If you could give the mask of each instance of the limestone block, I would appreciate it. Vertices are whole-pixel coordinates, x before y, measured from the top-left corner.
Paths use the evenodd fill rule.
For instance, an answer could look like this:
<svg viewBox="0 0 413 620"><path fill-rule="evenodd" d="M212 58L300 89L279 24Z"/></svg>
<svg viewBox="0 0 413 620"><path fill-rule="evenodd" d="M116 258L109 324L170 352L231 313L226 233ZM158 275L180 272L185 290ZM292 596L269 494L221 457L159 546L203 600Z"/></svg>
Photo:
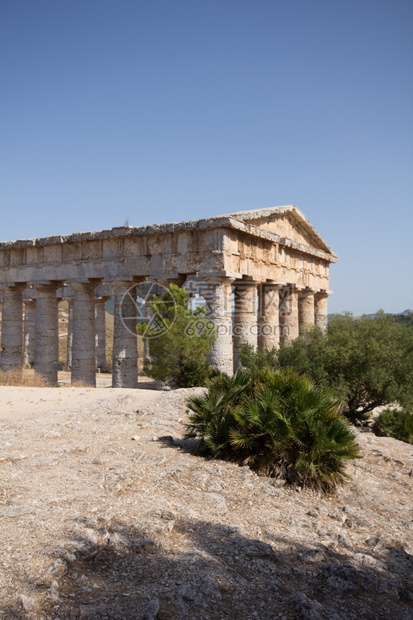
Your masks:
<svg viewBox="0 0 413 620"><path fill-rule="evenodd" d="M89 241L85 241L81 243L81 256L82 260L86 260L91 259L89 260L101 259L103 254L103 244L102 240L93 240Z"/></svg>
<svg viewBox="0 0 413 620"><path fill-rule="evenodd" d="M60 262L62 259L62 246L60 245L53 245L51 246L45 246L43 249L43 260L46 262L52 262L50 263Z"/></svg>

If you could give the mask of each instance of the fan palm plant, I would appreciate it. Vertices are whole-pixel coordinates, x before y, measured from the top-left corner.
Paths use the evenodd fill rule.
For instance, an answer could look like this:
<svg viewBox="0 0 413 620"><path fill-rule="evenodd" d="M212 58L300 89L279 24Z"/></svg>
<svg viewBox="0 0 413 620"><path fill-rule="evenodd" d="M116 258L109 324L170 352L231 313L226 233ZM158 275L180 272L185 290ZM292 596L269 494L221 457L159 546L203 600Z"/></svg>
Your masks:
<svg viewBox="0 0 413 620"><path fill-rule="evenodd" d="M188 400L187 405L194 413L190 417L190 422L186 428L185 438L200 437L200 442L198 449L207 449L216 454L224 450L230 450L229 443L229 431L232 419L231 410L239 402L241 395L251 384L252 380L248 372L240 369L232 376L221 374L211 380L206 395L193 397Z"/></svg>
<svg viewBox="0 0 413 620"><path fill-rule="evenodd" d="M346 479L345 462L359 456L359 449L348 421L338 413L339 405L328 390L317 388L309 378L298 375L290 369L275 371L266 369L251 373L240 371L231 378L222 376L212 382L206 396L193 398L187 404L194 413L187 428L187 436L200 438L202 446L217 456L249 464L254 469L263 474L284 478L288 482L329 490Z"/></svg>

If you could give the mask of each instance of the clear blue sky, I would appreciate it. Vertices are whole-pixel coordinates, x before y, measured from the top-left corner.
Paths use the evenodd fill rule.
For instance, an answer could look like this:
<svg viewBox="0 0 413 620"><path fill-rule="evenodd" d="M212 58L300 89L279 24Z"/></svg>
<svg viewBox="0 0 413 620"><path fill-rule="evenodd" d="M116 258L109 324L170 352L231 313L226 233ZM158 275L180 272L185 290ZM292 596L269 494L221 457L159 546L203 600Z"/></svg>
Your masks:
<svg viewBox="0 0 413 620"><path fill-rule="evenodd" d="M0 241L123 226L127 217L133 226L206 217L233 211L296 203L339 256L339 262L331 268L331 312L371 313L380 308L393 313L413 307L413 6L412 0L69 0L0 0L0 200L1 218Z"/></svg>

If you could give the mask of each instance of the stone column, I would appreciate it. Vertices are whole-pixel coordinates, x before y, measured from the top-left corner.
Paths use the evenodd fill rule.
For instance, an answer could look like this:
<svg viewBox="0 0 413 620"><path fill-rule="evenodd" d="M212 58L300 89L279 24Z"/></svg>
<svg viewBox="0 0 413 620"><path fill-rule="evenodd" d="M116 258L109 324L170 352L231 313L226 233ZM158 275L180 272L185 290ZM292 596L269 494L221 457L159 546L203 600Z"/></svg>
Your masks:
<svg viewBox="0 0 413 620"><path fill-rule="evenodd" d="M96 386L95 351L95 303L94 290L99 283L97 280L80 283L70 283L73 289L73 334L72 353L71 376L72 383L78 381L91 386Z"/></svg>
<svg viewBox="0 0 413 620"><path fill-rule="evenodd" d="M208 356L209 361L213 367L230 375L233 375L233 353L232 330L232 289L231 285L234 279L228 278L214 278L205 281L205 290L202 288L199 292L205 300L206 308L206 315L213 325L216 335L216 340L211 346Z"/></svg>
<svg viewBox="0 0 413 620"><path fill-rule="evenodd" d="M239 367L239 348L242 343L249 343L255 350L257 347L257 337L258 331L257 318L257 289L258 283L247 280L236 280L234 283L234 318L233 335L234 357L234 371Z"/></svg>
<svg viewBox="0 0 413 620"><path fill-rule="evenodd" d="M61 286L61 282L57 283L52 283L35 285L36 291L36 326L35 345L34 368L42 377L45 382L50 385L57 385L58 379L59 347L58 320L58 303L56 295L57 289Z"/></svg>
<svg viewBox="0 0 413 620"><path fill-rule="evenodd" d="M24 338L23 361L25 367L31 367L34 365L35 347L36 321L36 299L28 299L24 301Z"/></svg>
<svg viewBox="0 0 413 620"><path fill-rule="evenodd" d="M138 383L137 372L137 323L136 286L130 282L116 282L115 288L114 326L113 345L112 376L112 387L129 388L136 388Z"/></svg>
<svg viewBox="0 0 413 620"><path fill-rule="evenodd" d="M280 318L280 340L286 343L288 343L298 337L299 333L298 308L298 292L294 285L289 285L280 291L280 310L279 314Z"/></svg>
<svg viewBox="0 0 413 620"><path fill-rule="evenodd" d="M0 369L4 372L12 370L21 370L23 365L23 351L22 347L23 339L23 314L22 291L26 288L26 284L20 283L14 285L3 287L2 326Z"/></svg>
<svg viewBox="0 0 413 620"><path fill-rule="evenodd" d="M260 351L270 350L279 347L280 334L279 315L279 292L280 284L266 282L260 284L259 291L258 333L258 347Z"/></svg>
<svg viewBox="0 0 413 620"><path fill-rule="evenodd" d="M305 332L308 327L314 326L315 320L315 311L314 296L314 292L309 290L299 292L298 298L298 304L299 326L299 333L301 334Z"/></svg>
<svg viewBox="0 0 413 620"><path fill-rule="evenodd" d="M68 307L67 340L67 368L71 370L72 364L72 357L73 335L73 300L69 298L68 303Z"/></svg>
<svg viewBox="0 0 413 620"><path fill-rule="evenodd" d="M95 337L96 347L96 367L102 371L108 372L108 369L106 361L106 320L105 303L110 297L106 296L95 299L95 321L96 333Z"/></svg>
<svg viewBox="0 0 413 620"><path fill-rule="evenodd" d="M315 305L315 324L319 327L324 331L327 329L328 318L327 303L328 297L328 293L324 292L320 292L315 294L315 299L314 297Z"/></svg>

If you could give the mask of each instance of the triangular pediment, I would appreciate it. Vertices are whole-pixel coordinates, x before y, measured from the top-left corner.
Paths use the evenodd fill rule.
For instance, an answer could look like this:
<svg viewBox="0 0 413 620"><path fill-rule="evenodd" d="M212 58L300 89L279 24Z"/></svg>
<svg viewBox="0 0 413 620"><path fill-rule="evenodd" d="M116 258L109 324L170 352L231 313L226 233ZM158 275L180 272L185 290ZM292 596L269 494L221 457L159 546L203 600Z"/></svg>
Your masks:
<svg viewBox="0 0 413 620"><path fill-rule="evenodd" d="M312 247L312 248L333 254L333 252L300 210L295 205L287 205L289 206L274 207L263 209L236 212L227 215L230 217L243 223L277 235L282 239L288 239L296 243Z"/></svg>

